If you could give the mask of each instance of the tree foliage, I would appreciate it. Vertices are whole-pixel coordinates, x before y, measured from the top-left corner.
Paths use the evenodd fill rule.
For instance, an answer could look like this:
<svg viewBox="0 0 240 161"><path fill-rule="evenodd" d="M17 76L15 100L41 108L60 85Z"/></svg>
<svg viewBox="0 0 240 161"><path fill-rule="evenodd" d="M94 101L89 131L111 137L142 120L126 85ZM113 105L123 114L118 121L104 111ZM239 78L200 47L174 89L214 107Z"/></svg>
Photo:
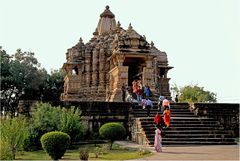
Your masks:
<svg viewBox="0 0 240 161"><path fill-rule="evenodd" d="M12 116L16 111L16 109L19 99L26 100L43 100L47 101L52 100L56 101L60 100L60 96L63 91L64 77L66 73L62 70L53 70L49 75L44 68L41 68L40 64L35 56L33 52L22 52L21 49L18 49L15 54L11 55L7 54L5 50L0 47L1 69L1 79L0 77L1 84L0 97L2 106L1 107L1 111L11 112Z"/></svg>
<svg viewBox="0 0 240 161"><path fill-rule="evenodd" d="M66 72L62 69L58 69L60 70L53 70L50 75L48 74L47 78L42 91L42 100L48 101L51 100L60 100L60 96L63 91L64 79Z"/></svg>
<svg viewBox="0 0 240 161"><path fill-rule="evenodd" d="M1 159L15 159L15 155L17 151L17 150L22 149L24 144L24 140L28 137L28 126L25 120L20 118L13 118L11 119L1 120L0 125L0 129L1 133L0 138L1 146L5 146L3 147L1 147L1 155L2 153L4 154L8 153L8 157L10 158L4 158L6 155L5 156L1 156L2 158L0 158ZM6 150L7 149L11 150L9 155L9 151ZM5 149L6 151L4 152Z"/></svg>
<svg viewBox="0 0 240 161"><path fill-rule="evenodd" d="M181 88L180 89L178 95L179 93L179 102L194 102L192 103L199 102L215 102L217 101L216 96L216 94L212 92L205 90L204 91L204 87L200 87L197 85L187 85Z"/></svg>
<svg viewBox="0 0 240 161"><path fill-rule="evenodd" d="M126 130L124 126L119 123L112 122L104 124L100 127L99 132L100 136L101 136L109 140L111 144L110 147L111 150L112 148L112 146L114 141L119 139L123 139L124 138L126 134Z"/></svg>
<svg viewBox="0 0 240 161"><path fill-rule="evenodd" d="M16 107L19 99L39 99L41 94L40 95L40 90L43 86L47 75L46 69L40 68L40 65L32 52L23 52L19 48L14 55L8 55L4 49L0 48L1 62L1 102L3 105L1 110L8 111L12 111L12 115L16 110Z"/></svg>

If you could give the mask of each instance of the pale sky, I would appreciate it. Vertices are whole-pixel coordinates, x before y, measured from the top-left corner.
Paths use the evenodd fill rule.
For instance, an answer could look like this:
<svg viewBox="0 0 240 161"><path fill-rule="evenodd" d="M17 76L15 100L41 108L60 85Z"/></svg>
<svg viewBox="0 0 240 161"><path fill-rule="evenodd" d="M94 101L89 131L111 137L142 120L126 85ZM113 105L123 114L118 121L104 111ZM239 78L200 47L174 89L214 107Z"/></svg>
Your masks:
<svg viewBox="0 0 240 161"><path fill-rule="evenodd" d="M53 69L60 69L66 60L65 55L66 51L77 43L81 36L85 44L89 41L97 25L99 19L99 15L104 11L106 5L110 5L110 9L115 15L115 19L121 23L123 28L126 30L130 22L138 34L145 35L148 42L153 41L158 49L167 53L169 65L174 67L167 75L171 78L170 85L175 83L180 87L191 84L197 84L212 92L217 93L218 102L240 102L240 40L240 1L236 0L130 0L43 0L0 0L0 45L6 50L8 54L13 54L19 47L24 51L31 51L35 53L35 56L44 68L49 72Z"/></svg>

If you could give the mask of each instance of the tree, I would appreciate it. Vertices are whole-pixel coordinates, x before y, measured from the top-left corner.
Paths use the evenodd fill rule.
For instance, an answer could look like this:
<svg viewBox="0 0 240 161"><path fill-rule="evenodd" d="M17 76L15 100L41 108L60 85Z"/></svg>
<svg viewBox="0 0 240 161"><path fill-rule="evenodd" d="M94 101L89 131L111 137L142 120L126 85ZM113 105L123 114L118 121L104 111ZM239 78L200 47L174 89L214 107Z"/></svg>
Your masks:
<svg viewBox="0 0 240 161"><path fill-rule="evenodd" d="M2 47L0 47L0 51L1 71L1 75L0 79L1 83L0 97L1 101L1 111L8 111L9 105L11 101L12 96L14 92L18 92L16 91L14 91L13 82L13 80L11 78L11 73L9 69L10 69L11 56L7 54L5 50L2 49Z"/></svg>
<svg viewBox="0 0 240 161"><path fill-rule="evenodd" d="M15 159L15 155L17 151L23 147L24 141L28 136L28 127L26 121L20 118L13 118L11 119L1 120L0 123L0 132L1 130L0 140L1 144L5 145L4 147L0 147L2 148L1 151L7 148L11 150L11 155L8 156L13 158L6 159ZM0 158L0 159L4 159L2 158Z"/></svg>
<svg viewBox="0 0 240 161"><path fill-rule="evenodd" d="M99 132L100 136L105 137L103 138L109 139L111 146L110 144L110 149L111 151L112 147L114 141L119 139L123 139L124 138L126 134L126 130L124 126L119 123L111 122L105 124L100 127Z"/></svg>
<svg viewBox="0 0 240 161"><path fill-rule="evenodd" d="M212 92L204 90L204 87L200 87L197 85L187 85L181 88L180 87L179 94L179 102L194 102L192 103L199 102L216 102L216 94Z"/></svg>
<svg viewBox="0 0 240 161"><path fill-rule="evenodd" d="M66 72L62 69L58 69L60 70L53 70L50 75L48 74L46 81L42 89L42 100L48 101L50 100L58 100L56 101L60 100L60 96L62 92L63 94L64 78L66 74Z"/></svg>
<svg viewBox="0 0 240 161"><path fill-rule="evenodd" d="M40 92L40 88L43 87L47 76L46 70L40 67L40 65L32 52L23 52L19 48L14 55L8 55L5 50L0 47L1 61L1 94L0 98L3 105L1 111L10 111L12 116L16 110L17 105L19 99L40 99L41 94Z"/></svg>

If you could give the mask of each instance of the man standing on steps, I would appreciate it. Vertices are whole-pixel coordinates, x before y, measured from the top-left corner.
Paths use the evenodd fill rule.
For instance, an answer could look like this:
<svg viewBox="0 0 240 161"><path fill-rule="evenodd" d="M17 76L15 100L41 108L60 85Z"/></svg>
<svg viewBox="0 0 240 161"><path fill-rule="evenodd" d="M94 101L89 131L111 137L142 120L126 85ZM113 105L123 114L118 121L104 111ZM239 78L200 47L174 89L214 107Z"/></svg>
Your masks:
<svg viewBox="0 0 240 161"><path fill-rule="evenodd" d="M148 97L145 103L145 105L147 109L147 117L151 116L150 115L150 110L153 106L152 102Z"/></svg>

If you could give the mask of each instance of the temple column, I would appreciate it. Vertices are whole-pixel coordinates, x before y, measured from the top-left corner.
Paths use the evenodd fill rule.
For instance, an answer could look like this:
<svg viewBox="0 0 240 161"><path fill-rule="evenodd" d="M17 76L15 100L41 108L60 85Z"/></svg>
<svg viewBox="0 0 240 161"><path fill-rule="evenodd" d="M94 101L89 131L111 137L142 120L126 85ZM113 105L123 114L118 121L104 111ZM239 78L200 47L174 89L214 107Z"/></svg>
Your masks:
<svg viewBox="0 0 240 161"><path fill-rule="evenodd" d="M101 93L104 91L105 91L106 81L105 82L106 74L105 70L106 64L106 58L104 53L104 49L102 48L100 49L99 60L99 81L98 92Z"/></svg>
<svg viewBox="0 0 240 161"><path fill-rule="evenodd" d="M143 79L143 84L144 86L148 85L149 86L151 91L152 91L154 94L156 90L155 89L154 75L152 74L154 74L154 70L152 62L153 62L153 57L147 57L145 61L146 61L146 67L143 68L143 76L142 81Z"/></svg>
<svg viewBox="0 0 240 161"><path fill-rule="evenodd" d="M110 61L106 61L106 67L105 71L106 75L106 91L105 96L106 94L106 99L104 100L109 101L110 95L111 95L110 92L110 72L109 74L110 68Z"/></svg>
<svg viewBox="0 0 240 161"><path fill-rule="evenodd" d="M79 80L78 84L80 91L79 89L78 93L81 97L83 91L82 90L83 85L82 87L83 78L83 74L82 70L83 66L81 63L79 66L78 64L78 74Z"/></svg>
<svg viewBox="0 0 240 161"><path fill-rule="evenodd" d="M96 95L97 88L98 84L98 58L99 50L96 46L96 49L95 47L93 51L92 64L92 82L91 91L92 95Z"/></svg>
<svg viewBox="0 0 240 161"><path fill-rule="evenodd" d="M111 94L110 101L118 101L118 102L122 101L122 92L121 88L123 84L127 84L128 78L128 68L127 66L123 66L123 63L125 59L125 56L123 55L118 55L114 58L113 59L113 63L116 63L116 66L112 69L111 69L109 73L110 75L110 80Z"/></svg>
<svg viewBox="0 0 240 161"><path fill-rule="evenodd" d="M90 94L91 90L90 91L91 81L91 71L90 73L91 68L90 70L91 64L91 50L89 49L87 49L85 55L85 71L86 69L85 78L85 84L84 93L86 97Z"/></svg>

